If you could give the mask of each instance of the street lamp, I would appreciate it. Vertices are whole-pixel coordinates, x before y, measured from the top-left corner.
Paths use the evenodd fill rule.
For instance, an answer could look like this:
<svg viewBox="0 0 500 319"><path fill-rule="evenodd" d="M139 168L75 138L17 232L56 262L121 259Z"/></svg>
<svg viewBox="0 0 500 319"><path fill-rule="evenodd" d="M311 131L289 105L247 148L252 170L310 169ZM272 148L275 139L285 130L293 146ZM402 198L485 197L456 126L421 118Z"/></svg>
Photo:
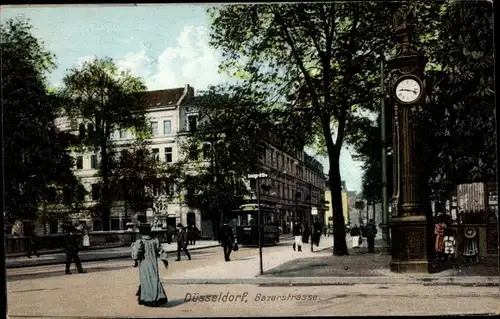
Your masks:
<svg viewBox="0 0 500 319"><path fill-rule="evenodd" d="M260 198L260 180L267 178L269 176L265 173L260 173L256 174L249 174L248 177L250 179L256 179L257 201L258 226L259 248L259 256L260 270L260 274L263 275L263 270L262 249L263 244L262 231L262 219L261 215Z"/></svg>

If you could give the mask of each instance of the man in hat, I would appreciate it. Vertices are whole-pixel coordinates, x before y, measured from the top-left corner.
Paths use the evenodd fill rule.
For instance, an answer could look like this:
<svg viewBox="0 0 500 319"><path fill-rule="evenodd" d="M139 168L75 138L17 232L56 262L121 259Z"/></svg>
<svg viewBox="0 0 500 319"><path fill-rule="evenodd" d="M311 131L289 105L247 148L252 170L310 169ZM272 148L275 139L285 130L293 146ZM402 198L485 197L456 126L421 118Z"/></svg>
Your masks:
<svg viewBox="0 0 500 319"><path fill-rule="evenodd" d="M85 273L82 267L81 262L78 255L78 244L76 236L74 227L70 224L63 224L63 228L66 233L65 250L66 256L65 274L71 274L70 269L71 263L74 262L76 266L79 273Z"/></svg>
<svg viewBox="0 0 500 319"><path fill-rule="evenodd" d="M177 226L179 230L177 237L177 257L176 261L180 261L181 255L181 251L183 251L186 256L187 256L190 261L191 257L189 252L187 249L188 242L187 233L185 229L181 223L180 222Z"/></svg>
<svg viewBox="0 0 500 319"><path fill-rule="evenodd" d="M220 228L219 233L218 240L221 245L223 248L225 261L228 262L230 261L230 255L233 249L234 238L233 229L227 224L227 220L224 220L223 223L222 227Z"/></svg>
<svg viewBox="0 0 500 319"><path fill-rule="evenodd" d="M370 219L365 229L368 247L368 252L370 253L374 253L375 243L375 237L377 233L377 229L373 219Z"/></svg>

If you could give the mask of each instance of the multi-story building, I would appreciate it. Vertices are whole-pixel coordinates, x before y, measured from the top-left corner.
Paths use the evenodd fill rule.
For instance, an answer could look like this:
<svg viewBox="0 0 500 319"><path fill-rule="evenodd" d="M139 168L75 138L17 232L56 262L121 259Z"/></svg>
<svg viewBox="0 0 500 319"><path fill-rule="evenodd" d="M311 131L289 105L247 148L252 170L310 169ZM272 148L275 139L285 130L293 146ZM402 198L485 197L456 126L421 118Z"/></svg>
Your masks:
<svg viewBox="0 0 500 319"><path fill-rule="evenodd" d="M268 173L269 177L264 183L271 187L261 194L261 202L275 207L280 213L282 227L286 230L293 219L298 218L306 222L313 206L318 212L319 221L323 220L325 207L324 202L325 183L322 165L302 150L291 153L284 150L272 136L265 144L265 154L260 160L262 171ZM158 153L158 158L168 163L176 163L184 154L181 149L182 141L188 136L190 131L195 131L200 120L197 109L194 105L194 88L187 85L183 88L179 88L144 92L147 103L146 116L151 125L151 146L153 153ZM172 201L155 212L155 224L159 221L162 226L175 225L180 222L185 225L196 225L202 232L202 236L208 237L212 235L211 221L204 220L199 208L188 207L180 190L173 189L177 194ZM87 205L95 204L99 199L99 190L97 173L99 157L98 153L74 153L76 161L75 174L89 193L85 200ZM151 212L131 211L124 202L113 202L110 219L110 230L123 230L126 223L136 220L152 220ZM113 153L129 147L135 138L133 132L120 130L112 133L111 144ZM92 124L82 122L74 133L81 134L92 129ZM99 220L87 221L95 230L101 230L102 226ZM254 190L255 184L248 180L248 187Z"/></svg>

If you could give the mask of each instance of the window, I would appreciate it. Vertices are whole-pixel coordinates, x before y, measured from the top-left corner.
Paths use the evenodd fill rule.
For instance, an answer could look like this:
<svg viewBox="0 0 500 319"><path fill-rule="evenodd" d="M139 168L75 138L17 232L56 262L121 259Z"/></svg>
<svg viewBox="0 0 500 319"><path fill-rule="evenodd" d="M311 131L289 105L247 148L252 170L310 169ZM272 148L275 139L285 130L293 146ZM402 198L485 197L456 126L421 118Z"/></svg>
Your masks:
<svg viewBox="0 0 500 319"><path fill-rule="evenodd" d="M164 135L172 134L171 133L171 121L169 120L164 120L163 123L164 131Z"/></svg>
<svg viewBox="0 0 500 319"><path fill-rule="evenodd" d="M159 148L153 148L152 151L153 157L155 161L159 161Z"/></svg>
<svg viewBox="0 0 500 319"><path fill-rule="evenodd" d="M76 168L79 169L83 169L83 156L77 156L76 161Z"/></svg>
<svg viewBox="0 0 500 319"><path fill-rule="evenodd" d="M187 119L188 121L188 130L191 132L195 132L197 129L197 120L198 116L196 115L188 115Z"/></svg>
<svg viewBox="0 0 500 319"><path fill-rule="evenodd" d="M92 184L91 188L92 188L91 194L92 196L92 200L99 200L100 186L99 184Z"/></svg>
<svg viewBox="0 0 500 319"><path fill-rule="evenodd" d="M257 185L256 179L250 179L250 188L253 190L255 190Z"/></svg>
<svg viewBox="0 0 500 319"><path fill-rule="evenodd" d="M165 159L167 163L171 163L173 160L173 156L172 158L173 153L172 151L172 147L165 147Z"/></svg>
<svg viewBox="0 0 500 319"><path fill-rule="evenodd" d="M204 160L208 160L210 159L211 147L210 143L203 143L203 158Z"/></svg>
<svg viewBox="0 0 500 319"><path fill-rule="evenodd" d="M152 184L152 188L153 196L159 196L160 194L161 181L159 180L155 180Z"/></svg>
<svg viewBox="0 0 500 319"><path fill-rule="evenodd" d="M85 199L85 187L84 189L83 185L78 185L78 201L84 201Z"/></svg>
<svg viewBox="0 0 500 319"><path fill-rule="evenodd" d="M122 139L126 138L126 130L122 129L119 131L119 135L120 139Z"/></svg>
<svg viewBox="0 0 500 319"><path fill-rule="evenodd" d="M188 156L190 160L196 161L198 158L198 148L196 146L192 146L189 151L189 152Z"/></svg>
<svg viewBox="0 0 500 319"><path fill-rule="evenodd" d="M97 155L91 155L91 169L97 169L98 164L97 161Z"/></svg>
<svg viewBox="0 0 500 319"><path fill-rule="evenodd" d="M173 195L174 193L174 187L173 183L166 181L165 182L165 194L168 195Z"/></svg>
<svg viewBox="0 0 500 319"><path fill-rule="evenodd" d="M120 228L119 218L110 218L110 230L119 230Z"/></svg>
<svg viewBox="0 0 500 319"><path fill-rule="evenodd" d="M83 139L85 136L85 126L84 124L80 124L79 127L79 138Z"/></svg>
<svg viewBox="0 0 500 319"><path fill-rule="evenodd" d="M91 137L94 135L94 128L93 124L89 123L88 125L87 123L87 128L88 136Z"/></svg>
<svg viewBox="0 0 500 319"><path fill-rule="evenodd" d="M121 149L120 156L120 165L124 165L126 161L127 155L128 155L126 150L124 148L122 151Z"/></svg>
<svg viewBox="0 0 500 319"><path fill-rule="evenodd" d="M157 136L158 134L158 122L156 121L151 121L151 133L153 136Z"/></svg>

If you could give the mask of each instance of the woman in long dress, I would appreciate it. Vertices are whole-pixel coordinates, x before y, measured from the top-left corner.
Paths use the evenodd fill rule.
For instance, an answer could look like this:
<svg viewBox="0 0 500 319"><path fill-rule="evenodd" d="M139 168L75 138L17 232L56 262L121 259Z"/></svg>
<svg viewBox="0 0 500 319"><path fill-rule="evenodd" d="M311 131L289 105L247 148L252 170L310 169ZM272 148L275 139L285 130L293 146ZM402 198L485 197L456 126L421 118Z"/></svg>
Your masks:
<svg viewBox="0 0 500 319"><path fill-rule="evenodd" d="M357 225L353 225L355 226L351 229L350 234L352 238L352 248L359 248L360 246L360 230Z"/></svg>
<svg viewBox="0 0 500 319"><path fill-rule="evenodd" d="M156 307L167 303L168 301L167 297L159 276L158 257L161 257L167 267L165 254L158 239L153 239L151 236L151 226L147 224L145 225L140 225L140 231L142 238L135 241L132 245L132 257L138 266L139 268L139 273L140 285L137 293L138 299L138 303L142 305Z"/></svg>
<svg viewBox="0 0 500 319"><path fill-rule="evenodd" d="M439 217L435 226L434 232L435 236L435 251L438 258L440 260L444 258L444 247L445 249L444 240L444 233L446 228L446 224L444 222L442 217Z"/></svg>
<svg viewBox="0 0 500 319"><path fill-rule="evenodd" d="M90 243L89 230L85 221L82 225L82 235L83 233L82 245L84 249L88 249L90 247Z"/></svg>

